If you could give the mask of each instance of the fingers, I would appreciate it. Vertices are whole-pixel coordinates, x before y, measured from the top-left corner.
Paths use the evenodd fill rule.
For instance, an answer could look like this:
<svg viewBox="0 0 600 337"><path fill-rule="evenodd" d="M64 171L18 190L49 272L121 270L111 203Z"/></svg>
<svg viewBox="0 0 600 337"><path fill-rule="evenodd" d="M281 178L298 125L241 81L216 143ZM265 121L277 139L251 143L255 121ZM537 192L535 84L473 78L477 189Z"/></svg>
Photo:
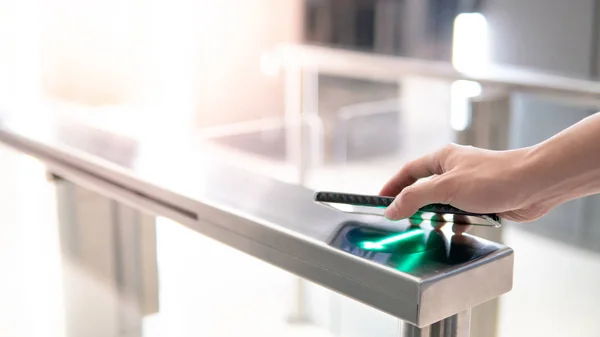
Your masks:
<svg viewBox="0 0 600 337"><path fill-rule="evenodd" d="M398 195L404 188L413 184L419 179L431 176L437 174L441 174L440 156L438 152L424 156L420 158L408 163L402 167L402 169L385 184L380 193L380 195L393 197Z"/></svg>
<svg viewBox="0 0 600 337"><path fill-rule="evenodd" d="M385 213L386 218L393 220L397 220L409 217L417 212L419 208L425 205L435 203L449 203L453 192L451 185L447 183L449 180L440 177L437 179L433 179L417 184L412 185L405 188L401 192L391 205L386 208Z"/></svg>

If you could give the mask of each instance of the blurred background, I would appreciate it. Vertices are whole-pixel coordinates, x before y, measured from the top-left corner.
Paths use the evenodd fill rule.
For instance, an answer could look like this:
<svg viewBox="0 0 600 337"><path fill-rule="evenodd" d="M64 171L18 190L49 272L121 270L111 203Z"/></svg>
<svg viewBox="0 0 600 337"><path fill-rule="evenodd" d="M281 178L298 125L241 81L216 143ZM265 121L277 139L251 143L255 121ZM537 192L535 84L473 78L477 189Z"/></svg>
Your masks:
<svg viewBox="0 0 600 337"><path fill-rule="evenodd" d="M317 189L376 194L385 180L406 161L453 142L500 150L533 145L598 110L596 82L600 69L600 1L596 0L212 0L0 0L0 108L26 114L39 109L71 114L87 122L149 142L162 143L176 138L210 145L220 159L286 181ZM56 187L46 180L43 166L33 160L0 147L0 336L217 336L396 336L398 320L233 250L160 217L156 233L161 309L143 319L141 329L117 328L123 305L116 286L62 258L56 207ZM569 202L532 224L508 224L500 230L478 230L475 234L505 243L516 251L514 290L509 294L474 311L472 336L597 336L600 329L600 222L600 196ZM68 308L73 298L85 298L90 313L78 313ZM170 167L167 161L159 168L168 174ZM42 123L32 116L30 124Z"/></svg>

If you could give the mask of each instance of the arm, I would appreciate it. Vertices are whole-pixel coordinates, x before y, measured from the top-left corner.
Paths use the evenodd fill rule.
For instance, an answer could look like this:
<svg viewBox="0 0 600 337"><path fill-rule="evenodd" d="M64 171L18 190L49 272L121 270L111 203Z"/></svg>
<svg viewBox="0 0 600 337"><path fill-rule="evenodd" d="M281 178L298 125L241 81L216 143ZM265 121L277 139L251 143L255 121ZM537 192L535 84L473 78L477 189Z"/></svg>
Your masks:
<svg viewBox="0 0 600 337"><path fill-rule="evenodd" d="M428 203L446 203L468 211L483 213L499 213L502 217L516 221L530 221L538 218L556 206L569 200L600 192L600 112L585 119L551 138L532 147L507 151L491 151L470 147L451 145L407 164L382 188L381 195L397 196L396 200L386 211L386 216L391 219L405 218L415 213L418 208ZM418 179L431 177L424 181Z"/></svg>
<svg viewBox="0 0 600 337"><path fill-rule="evenodd" d="M553 199L558 204L577 198L600 192L600 112L587 118L549 139L533 147L529 152L529 174L535 177L532 181L532 194L537 199Z"/></svg>

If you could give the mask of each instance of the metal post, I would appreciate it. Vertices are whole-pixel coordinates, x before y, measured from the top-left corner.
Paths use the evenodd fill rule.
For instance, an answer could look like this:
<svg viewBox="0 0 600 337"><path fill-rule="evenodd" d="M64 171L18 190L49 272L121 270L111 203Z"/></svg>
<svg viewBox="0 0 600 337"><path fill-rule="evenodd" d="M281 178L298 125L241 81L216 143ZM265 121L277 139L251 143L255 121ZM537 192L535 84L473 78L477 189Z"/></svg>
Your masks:
<svg viewBox="0 0 600 337"><path fill-rule="evenodd" d="M63 287L64 291L66 336L142 336L142 320L144 316L158 312L158 284L154 217L143 213L62 179L54 175L49 176L56 184L60 239L63 270Z"/></svg>
<svg viewBox="0 0 600 337"><path fill-rule="evenodd" d="M470 310L467 310L425 327L419 328L403 321L399 320L399 337L470 337Z"/></svg>
<svg viewBox="0 0 600 337"><path fill-rule="evenodd" d="M297 183L302 186L306 180L306 155L304 147L303 114L303 72L300 66L296 64L285 64L284 72L285 112L284 121L285 119L286 151L286 162L297 168ZM288 321L292 323L303 323L308 321L306 310L305 289L304 280L296 277L294 286L295 292L292 297L291 311L288 315Z"/></svg>
<svg viewBox="0 0 600 337"><path fill-rule="evenodd" d="M300 186L306 184L308 170L310 166L322 162L323 152L323 131L318 112L318 72L305 69L296 64L286 64L284 69L285 83L285 114L286 152L287 162L297 167L297 182ZM289 321L295 323L305 323L309 321L306 305L306 281L301 278L297 278L295 284L295 295L293 299L293 309L289 316Z"/></svg>
<svg viewBox="0 0 600 337"><path fill-rule="evenodd" d="M504 150L508 148L508 131L510 119L510 97L508 93L502 92L476 97L469 100L469 109L470 121L466 129L457 133L457 142L461 144L468 145L494 150Z"/></svg>
<svg viewBox="0 0 600 337"><path fill-rule="evenodd" d="M464 145L468 145L493 150L506 150L509 145L510 101L510 94L503 91L492 93L487 93L469 100L470 122L466 129L457 133L457 142ZM499 308L498 298L473 308L472 329L474 336L487 336L492 337L497 335ZM495 242L502 242L502 228L492 230L485 228L474 226L469 233Z"/></svg>
<svg viewBox="0 0 600 337"><path fill-rule="evenodd" d="M304 163L303 153L303 136L301 128L302 122L302 85L303 75L300 66L295 64L286 64L284 71L285 83L284 87L285 93L285 106L284 111L286 146L286 159L287 163L298 167L297 178L299 184L303 184L305 180L303 167Z"/></svg>
<svg viewBox="0 0 600 337"><path fill-rule="evenodd" d="M301 175L305 178L308 170L315 167L322 165L324 160L324 128L319 113L319 74L317 70L309 69L303 69L302 74L301 101L302 107L301 111L302 131L304 137L301 146L303 153L304 162L300 164L300 169L306 172Z"/></svg>

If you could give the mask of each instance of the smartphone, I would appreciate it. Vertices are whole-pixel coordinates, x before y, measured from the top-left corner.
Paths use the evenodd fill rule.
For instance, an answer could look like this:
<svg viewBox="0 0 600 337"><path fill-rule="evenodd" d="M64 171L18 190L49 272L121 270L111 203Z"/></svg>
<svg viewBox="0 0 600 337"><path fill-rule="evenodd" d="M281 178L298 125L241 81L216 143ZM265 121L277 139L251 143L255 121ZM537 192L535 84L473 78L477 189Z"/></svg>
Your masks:
<svg viewBox="0 0 600 337"><path fill-rule="evenodd" d="M320 191L314 194L314 201L322 205L344 212L348 213L383 216L385 209L393 202L395 198L369 195L363 195ZM409 218L416 221L428 220L432 221L447 222L458 224L488 226L501 227L500 218L495 214L482 214L469 212L461 210L450 205L442 204L431 204L418 209L420 210Z"/></svg>

